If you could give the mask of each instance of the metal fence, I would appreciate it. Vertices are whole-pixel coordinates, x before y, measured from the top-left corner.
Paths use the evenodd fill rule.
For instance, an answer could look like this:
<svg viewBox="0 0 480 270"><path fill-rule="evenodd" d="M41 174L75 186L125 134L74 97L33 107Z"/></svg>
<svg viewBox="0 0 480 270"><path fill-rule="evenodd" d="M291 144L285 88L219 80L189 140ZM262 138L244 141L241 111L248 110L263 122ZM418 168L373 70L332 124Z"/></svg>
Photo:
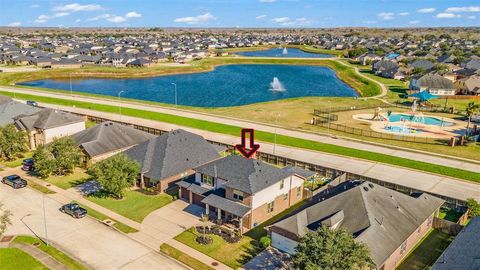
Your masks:
<svg viewBox="0 0 480 270"><path fill-rule="evenodd" d="M367 137L390 140L410 142L428 144L447 145L450 143L450 139L439 139L429 138L421 136L409 135L390 133L386 133L370 130L352 127L347 125L341 124L337 124L322 120L318 121L315 117L313 124L326 128L346 133L351 134Z"/></svg>

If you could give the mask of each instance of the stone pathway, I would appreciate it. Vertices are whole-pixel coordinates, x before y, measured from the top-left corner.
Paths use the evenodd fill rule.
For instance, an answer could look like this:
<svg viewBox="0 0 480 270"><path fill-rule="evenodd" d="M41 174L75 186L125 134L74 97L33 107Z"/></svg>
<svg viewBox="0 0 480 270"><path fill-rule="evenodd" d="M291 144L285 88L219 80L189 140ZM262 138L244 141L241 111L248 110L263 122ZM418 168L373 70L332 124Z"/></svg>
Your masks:
<svg viewBox="0 0 480 270"><path fill-rule="evenodd" d="M56 260L48 254L36 247L32 245L30 245L23 243L19 243L13 242L9 244L9 247L16 248L21 250L27 253L39 261L44 265L52 270L68 270L68 268L64 265Z"/></svg>

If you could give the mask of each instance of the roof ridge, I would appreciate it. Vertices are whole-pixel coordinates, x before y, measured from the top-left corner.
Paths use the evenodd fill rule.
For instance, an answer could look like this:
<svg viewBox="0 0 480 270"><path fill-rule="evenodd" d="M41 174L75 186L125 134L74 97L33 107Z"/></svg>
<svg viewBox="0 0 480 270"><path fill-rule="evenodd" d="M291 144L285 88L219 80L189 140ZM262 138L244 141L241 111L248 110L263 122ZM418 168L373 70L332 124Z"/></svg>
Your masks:
<svg viewBox="0 0 480 270"><path fill-rule="evenodd" d="M142 171L142 173L149 172L151 168L154 151L156 147L157 142L157 138L160 138L158 137L157 137L150 140L146 143L147 147L145 154L143 166Z"/></svg>

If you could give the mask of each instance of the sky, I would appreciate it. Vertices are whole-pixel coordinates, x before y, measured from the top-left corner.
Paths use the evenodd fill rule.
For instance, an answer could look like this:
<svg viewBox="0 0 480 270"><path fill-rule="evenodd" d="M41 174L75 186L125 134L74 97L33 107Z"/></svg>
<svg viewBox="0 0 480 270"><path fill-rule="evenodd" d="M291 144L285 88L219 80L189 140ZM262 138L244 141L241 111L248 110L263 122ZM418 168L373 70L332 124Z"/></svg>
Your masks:
<svg viewBox="0 0 480 270"><path fill-rule="evenodd" d="M35 0L0 0L0 26L71 27L196 27L200 28L217 27L299 28L352 27L399 27L480 26L480 0L91 0L57 1Z"/></svg>

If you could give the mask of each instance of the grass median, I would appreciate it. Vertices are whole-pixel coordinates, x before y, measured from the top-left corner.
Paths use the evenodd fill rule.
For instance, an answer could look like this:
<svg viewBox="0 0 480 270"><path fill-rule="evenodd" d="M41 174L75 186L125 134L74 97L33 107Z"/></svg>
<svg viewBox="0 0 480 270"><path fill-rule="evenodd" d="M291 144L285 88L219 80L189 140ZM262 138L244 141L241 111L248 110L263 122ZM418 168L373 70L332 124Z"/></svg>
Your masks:
<svg viewBox="0 0 480 270"><path fill-rule="evenodd" d="M160 246L160 250L167 255L179 261L196 270L214 270L215 268L209 266L194 258L187 254L186 254L179 250L165 243Z"/></svg>
<svg viewBox="0 0 480 270"><path fill-rule="evenodd" d="M15 270L22 269L45 270L50 270L36 259L27 253L19 249L15 248L0 248L0 265L2 270Z"/></svg>
<svg viewBox="0 0 480 270"><path fill-rule="evenodd" d="M419 161L373 152L329 144L277 134L276 139L277 144L338 155L372 161L417 170L474 182L480 182L480 174L476 172ZM224 134L235 136L239 136L241 129L240 127L173 115L129 108L124 108L121 109L123 115L158 121L188 127ZM20 99L29 100L34 100L45 103L67 106L75 105L77 108L81 108L111 113L118 113L118 107L114 106L69 100L17 93L16 97ZM256 138L261 141L270 143L274 142L274 134L268 132L256 131ZM0 94L13 96L13 93L0 90Z"/></svg>

